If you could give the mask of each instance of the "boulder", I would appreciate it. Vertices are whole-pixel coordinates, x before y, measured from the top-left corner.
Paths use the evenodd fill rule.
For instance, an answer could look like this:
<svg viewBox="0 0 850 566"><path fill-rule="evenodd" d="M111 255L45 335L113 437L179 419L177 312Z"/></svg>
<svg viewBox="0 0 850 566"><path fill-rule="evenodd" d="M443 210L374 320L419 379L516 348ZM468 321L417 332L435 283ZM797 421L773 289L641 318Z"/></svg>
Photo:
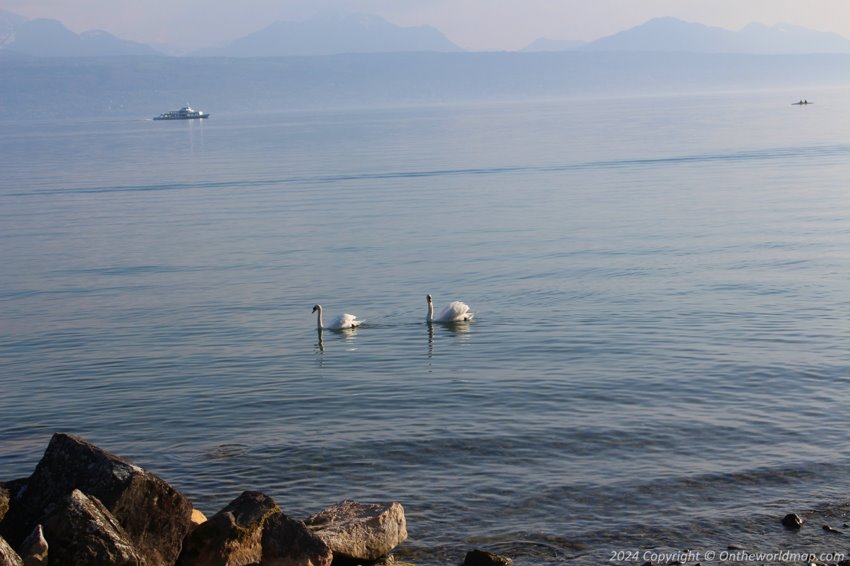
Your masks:
<svg viewBox="0 0 850 566"><path fill-rule="evenodd" d="M3 537L0 537L0 566L23 566L22 560L9 544Z"/></svg>
<svg viewBox="0 0 850 566"><path fill-rule="evenodd" d="M463 566L506 566L512 564L512 559L486 551L478 549L475 549L468 552L463 563Z"/></svg>
<svg viewBox="0 0 850 566"><path fill-rule="evenodd" d="M146 566L146 561L134 546L128 534L100 501L93 497L89 497L79 490L73 490L61 506L57 507L44 521L44 529L46 537L50 542L50 563L80 566Z"/></svg>
<svg viewBox="0 0 850 566"><path fill-rule="evenodd" d="M13 497L9 511L0 525L0 533L14 545L18 545L44 517L64 505L69 494L76 489L99 500L111 513L126 532L149 566L171 565L177 560L183 540L190 529L192 507L189 501L160 478L73 435L58 433L53 436L43 457L17 497Z"/></svg>
<svg viewBox="0 0 850 566"><path fill-rule="evenodd" d="M181 566L242 566L259 562L262 556L262 536L263 526L270 517L280 513L279 509L272 498L258 492L246 491L219 512L193 530L184 542L183 549L177 564Z"/></svg>
<svg viewBox="0 0 850 566"><path fill-rule="evenodd" d="M27 538L23 542L20 547L19 552L25 566L46 566L48 563L48 553L49 547L43 533L42 525L39 524Z"/></svg>
<svg viewBox="0 0 850 566"><path fill-rule="evenodd" d="M800 529L803 524L803 519L798 515L794 513L790 513L783 517L782 522L783 526L789 529Z"/></svg>
<svg viewBox="0 0 850 566"><path fill-rule="evenodd" d="M308 518L305 523L314 533L326 543L336 557L349 561L374 561L389 554L395 547L407 538L406 521L402 505L397 502L377 504L362 504L349 499Z"/></svg>
<svg viewBox="0 0 850 566"><path fill-rule="evenodd" d="M264 526L262 536L262 557L259 566L330 566L334 556L330 548L302 522L288 517L281 512L269 518Z"/></svg>

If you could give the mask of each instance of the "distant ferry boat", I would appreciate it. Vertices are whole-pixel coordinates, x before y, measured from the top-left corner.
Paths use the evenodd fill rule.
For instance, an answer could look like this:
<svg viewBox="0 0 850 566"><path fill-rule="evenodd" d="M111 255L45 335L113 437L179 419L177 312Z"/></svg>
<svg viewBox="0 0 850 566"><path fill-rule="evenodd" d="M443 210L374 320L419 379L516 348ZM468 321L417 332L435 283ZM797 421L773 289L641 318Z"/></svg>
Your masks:
<svg viewBox="0 0 850 566"><path fill-rule="evenodd" d="M178 110L166 112L154 117L153 120L173 120L196 119L205 119L209 117L209 113L205 113L193 109L188 105Z"/></svg>

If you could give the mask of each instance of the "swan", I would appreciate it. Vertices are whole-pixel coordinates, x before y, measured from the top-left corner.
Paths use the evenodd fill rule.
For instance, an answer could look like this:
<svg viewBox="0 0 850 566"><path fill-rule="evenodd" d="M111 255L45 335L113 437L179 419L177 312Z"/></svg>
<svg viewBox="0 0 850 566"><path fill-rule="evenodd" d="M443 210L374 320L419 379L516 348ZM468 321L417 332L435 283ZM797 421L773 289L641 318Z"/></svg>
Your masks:
<svg viewBox="0 0 850 566"><path fill-rule="evenodd" d="M453 301L443 308L436 318L434 316L434 309L432 300L432 296L428 293L427 298L428 309L427 316L427 322L455 322L468 321L473 319L474 313L470 311L470 307L465 303L458 301Z"/></svg>
<svg viewBox="0 0 850 566"><path fill-rule="evenodd" d="M319 303L313 306L312 312L318 312L317 319L317 326L319 330L325 329L336 330L355 328L361 325L363 321L361 320L357 320L355 315L349 314L345 314L335 317L326 327L323 323L323 308Z"/></svg>

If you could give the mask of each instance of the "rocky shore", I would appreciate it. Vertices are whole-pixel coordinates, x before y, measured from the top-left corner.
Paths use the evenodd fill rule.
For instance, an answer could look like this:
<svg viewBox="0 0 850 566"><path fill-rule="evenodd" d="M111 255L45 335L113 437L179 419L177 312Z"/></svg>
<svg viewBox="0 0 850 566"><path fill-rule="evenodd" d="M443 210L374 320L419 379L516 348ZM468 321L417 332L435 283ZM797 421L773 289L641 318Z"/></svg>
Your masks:
<svg viewBox="0 0 850 566"><path fill-rule="evenodd" d="M285 514L270 496L247 490L207 520L188 499L157 476L75 436L59 433L53 435L43 457L30 477L0 483L0 565L66 565L131 566L255 565L270 566L328 566L332 564L370 564L387 557L407 536L403 506L397 502L370 504L345 501L301 521Z"/></svg>
<svg viewBox="0 0 850 566"><path fill-rule="evenodd" d="M191 505L189 500L159 477L76 436L57 432L30 477L0 483L0 566L204 566L346 566L394 562L390 553L408 537L403 506L397 502L367 504L346 500L301 521L285 514L271 497L259 492L245 491L208 519ZM467 554L464 566L510 565L511 559L475 549Z"/></svg>

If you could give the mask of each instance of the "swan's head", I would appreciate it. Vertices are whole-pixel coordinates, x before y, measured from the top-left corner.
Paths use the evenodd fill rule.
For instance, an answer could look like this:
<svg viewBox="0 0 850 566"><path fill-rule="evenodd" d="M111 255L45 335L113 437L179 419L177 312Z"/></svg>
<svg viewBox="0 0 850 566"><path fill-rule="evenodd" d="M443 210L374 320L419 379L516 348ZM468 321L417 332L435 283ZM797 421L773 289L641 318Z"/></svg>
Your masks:
<svg viewBox="0 0 850 566"><path fill-rule="evenodd" d="M319 304L317 304L313 306L312 312L320 311L322 310L322 306Z"/></svg>
<svg viewBox="0 0 850 566"><path fill-rule="evenodd" d="M427 296L427 301L429 304L432 303L432 297L429 293Z"/></svg>

